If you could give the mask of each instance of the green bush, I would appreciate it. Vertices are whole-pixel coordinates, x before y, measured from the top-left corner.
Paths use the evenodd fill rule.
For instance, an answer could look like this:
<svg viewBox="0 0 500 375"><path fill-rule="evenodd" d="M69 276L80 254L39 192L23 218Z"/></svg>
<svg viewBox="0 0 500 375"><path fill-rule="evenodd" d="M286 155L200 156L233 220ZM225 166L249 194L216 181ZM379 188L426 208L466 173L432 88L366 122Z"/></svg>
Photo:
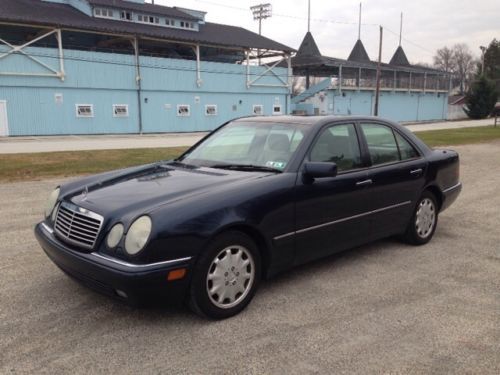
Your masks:
<svg viewBox="0 0 500 375"><path fill-rule="evenodd" d="M474 119L482 119L488 117L494 109L497 98L496 88L494 83L482 76L472 84L472 85L466 96L466 104L464 110L468 117Z"/></svg>

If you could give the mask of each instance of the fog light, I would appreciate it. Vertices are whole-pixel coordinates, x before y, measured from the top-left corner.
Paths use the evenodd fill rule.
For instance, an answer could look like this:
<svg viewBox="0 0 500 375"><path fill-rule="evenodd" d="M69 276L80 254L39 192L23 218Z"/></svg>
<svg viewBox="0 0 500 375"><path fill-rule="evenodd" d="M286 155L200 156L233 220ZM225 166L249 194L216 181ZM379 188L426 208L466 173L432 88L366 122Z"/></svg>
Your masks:
<svg viewBox="0 0 500 375"><path fill-rule="evenodd" d="M169 272L168 275L167 280L170 281L181 279L185 276L186 272L186 269L184 268L180 269L177 269Z"/></svg>
<svg viewBox="0 0 500 375"><path fill-rule="evenodd" d="M124 291L120 290L116 289L118 290L115 290L116 294L121 297L124 298L128 298L128 296Z"/></svg>

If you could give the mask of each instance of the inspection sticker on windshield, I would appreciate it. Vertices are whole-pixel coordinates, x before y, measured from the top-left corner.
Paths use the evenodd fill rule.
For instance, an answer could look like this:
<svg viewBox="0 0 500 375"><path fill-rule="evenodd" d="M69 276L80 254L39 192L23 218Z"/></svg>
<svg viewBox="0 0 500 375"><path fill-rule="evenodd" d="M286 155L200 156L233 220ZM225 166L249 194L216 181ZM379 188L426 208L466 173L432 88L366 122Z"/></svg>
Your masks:
<svg viewBox="0 0 500 375"><path fill-rule="evenodd" d="M286 165L286 162L276 161L268 161L267 163L266 161L266 166L278 169L284 169Z"/></svg>

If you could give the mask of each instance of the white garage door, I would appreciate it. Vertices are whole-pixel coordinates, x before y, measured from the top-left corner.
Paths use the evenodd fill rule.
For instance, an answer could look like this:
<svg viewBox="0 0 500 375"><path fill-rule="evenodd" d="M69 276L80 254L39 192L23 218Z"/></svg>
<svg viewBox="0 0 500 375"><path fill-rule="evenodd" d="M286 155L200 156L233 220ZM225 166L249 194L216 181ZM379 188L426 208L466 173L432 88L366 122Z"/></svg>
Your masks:
<svg viewBox="0 0 500 375"><path fill-rule="evenodd" d="M6 101L2 100L0 100L0 136L8 136L9 134L8 124L7 109L7 105Z"/></svg>

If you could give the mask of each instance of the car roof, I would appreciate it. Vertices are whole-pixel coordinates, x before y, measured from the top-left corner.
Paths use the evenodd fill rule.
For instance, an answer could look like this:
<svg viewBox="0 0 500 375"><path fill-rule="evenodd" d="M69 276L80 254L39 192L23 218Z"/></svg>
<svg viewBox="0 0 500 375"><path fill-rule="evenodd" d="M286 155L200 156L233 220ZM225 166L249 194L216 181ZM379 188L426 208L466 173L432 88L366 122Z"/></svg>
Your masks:
<svg viewBox="0 0 500 375"><path fill-rule="evenodd" d="M387 123L391 123L393 122L374 116L335 116L331 115L325 116L314 116L292 115L280 115L278 116L251 116L238 118L238 119L232 121L241 122L246 122L250 120L253 122L293 124L308 125L314 125L334 122L353 121L381 121Z"/></svg>

